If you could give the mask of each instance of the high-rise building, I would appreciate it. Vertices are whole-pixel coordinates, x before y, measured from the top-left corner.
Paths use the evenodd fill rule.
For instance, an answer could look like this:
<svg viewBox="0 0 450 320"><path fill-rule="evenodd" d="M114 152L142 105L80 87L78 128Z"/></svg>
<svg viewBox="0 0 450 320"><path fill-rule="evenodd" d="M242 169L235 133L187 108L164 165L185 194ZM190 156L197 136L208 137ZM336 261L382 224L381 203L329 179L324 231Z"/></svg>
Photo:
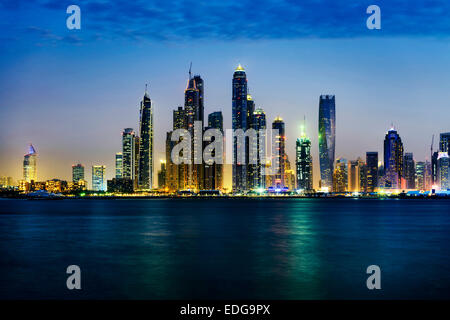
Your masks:
<svg viewBox="0 0 450 320"><path fill-rule="evenodd" d="M415 189L415 162L412 153L405 153L404 156L403 163L404 167L403 172L404 172L405 186L406 189Z"/></svg>
<svg viewBox="0 0 450 320"><path fill-rule="evenodd" d="M106 191L107 189L107 183L105 175L106 167L107 166L102 165L98 165L96 166L92 166L92 190L95 191Z"/></svg>
<svg viewBox="0 0 450 320"><path fill-rule="evenodd" d="M431 162L427 161L425 161L425 165L424 180L424 190L431 190L432 186L432 171Z"/></svg>
<svg viewBox="0 0 450 320"><path fill-rule="evenodd" d="M204 190L223 190L223 151L222 149L222 163L212 163L204 162ZM219 112L214 112L208 115L208 127L204 130L211 129L218 129L223 135L223 117L222 112L218 111ZM214 150L213 155L215 158L217 150Z"/></svg>
<svg viewBox="0 0 450 320"><path fill-rule="evenodd" d="M120 179L122 178L123 168L123 153L121 152L115 154L115 177L116 179Z"/></svg>
<svg viewBox="0 0 450 320"><path fill-rule="evenodd" d="M274 140L272 156L272 165L275 169L275 172L273 172L273 187L276 189L281 189L286 187L285 178L285 168L287 156L286 151L286 146L285 123L281 117L276 117L272 124L272 130L277 130L277 134Z"/></svg>
<svg viewBox="0 0 450 320"><path fill-rule="evenodd" d="M296 184L295 173L293 169L291 169L290 161L289 160L287 155L286 153L285 163L285 167L284 165L285 171L284 176L285 186L288 190L292 191L296 188Z"/></svg>
<svg viewBox="0 0 450 320"><path fill-rule="evenodd" d="M384 160L385 182L385 187L395 189L399 189L401 186L401 180L404 176L403 169L404 171L403 158L403 144L399 135L395 129L391 128L387 133L385 137L384 144Z"/></svg>
<svg viewBox="0 0 450 320"><path fill-rule="evenodd" d="M448 133L440 133L440 137L439 150L441 152L448 152L446 153L450 154L450 132L446 132Z"/></svg>
<svg viewBox="0 0 450 320"><path fill-rule="evenodd" d="M419 161L417 163L416 161L415 172L415 187L419 190L427 190L425 186L425 176L426 166L425 162Z"/></svg>
<svg viewBox="0 0 450 320"><path fill-rule="evenodd" d="M333 178L335 154L335 131L336 127L335 116L335 95L321 95L319 102L319 151L321 186L323 188L327 188L332 191L333 183Z"/></svg>
<svg viewBox="0 0 450 320"><path fill-rule="evenodd" d="M359 181L359 192L367 192L368 187L367 176L367 166L365 162L359 157L356 159L359 169L359 174L360 172Z"/></svg>
<svg viewBox="0 0 450 320"><path fill-rule="evenodd" d="M72 165L72 182L77 183L81 180L85 180L85 172L84 167L82 164Z"/></svg>
<svg viewBox="0 0 450 320"><path fill-rule="evenodd" d="M132 128L125 128L122 134L122 147L123 163L122 178L133 180L135 180L136 165L135 161L136 157L136 137L135 133Z"/></svg>
<svg viewBox="0 0 450 320"><path fill-rule="evenodd" d="M449 154L446 152L439 152L438 159L437 172L438 180L438 184L441 190L446 190L450 189L450 161Z"/></svg>
<svg viewBox="0 0 450 320"><path fill-rule="evenodd" d="M246 131L249 127L247 120L248 111L247 110L247 97L248 93L247 88L247 77L244 68L239 64L234 73L232 83L232 128L234 132L239 129ZM237 137L234 137L233 146L233 162L232 169L233 191L238 192L248 191L247 172L247 164L242 162L237 155L239 154L238 149L243 147L238 145L239 143Z"/></svg>
<svg viewBox="0 0 450 320"><path fill-rule="evenodd" d="M158 173L158 186L161 190L162 189L166 188L166 172L167 174L166 160L161 160L160 163L160 167L161 167Z"/></svg>
<svg viewBox="0 0 450 320"><path fill-rule="evenodd" d="M297 188L306 191L313 191L313 163L311 153L311 141L306 135L303 129L301 136L296 142L296 168L297 184Z"/></svg>
<svg viewBox="0 0 450 320"><path fill-rule="evenodd" d="M378 187L378 152L367 152L366 155L367 178L367 192L375 192Z"/></svg>
<svg viewBox="0 0 450 320"><path fill-rule="evenodd" d="M347 190L351 192L359 192L360 190L360 165L358 161L349 161L348 164L348 171L347 169L348 177L348 188Z"/></svg>
<svg viewBox="0 0 450 320"><path fill-rule="evenodd" d="M138 188L142 190L149 190L153 188L153 109L152 102L149 96L146 85L146 88L144 96L140 106L140 129L139 152L139 165Z"/></svg>
<svg viewBox="0 0 450 320"><path fill-rule="evenodd" d="M438 152L434 152L432 155L431 160L431 173L432 185L437 185L438 183L438 174L437 176L438 168L438 157L439 153Z"/></svg>
<svg viewBox="0 0 450 320"><path fill-rule="evenodd" d="M348 164L347 160L342 158L338 158L336 161L336 165L334 171L333 184L334 182L333 191L336 192L346 192L348 189Z"/></svg>
<svg viewBox="0 0 450 320"><path fill-rule="evenodd" d="M248 147L249 155L256 156L256 163L254 164L249 163L248 167L249 189L257 189L261 190L266 188L265 168L266 160L266 137L266 114L262 108L256 108L253 112L251 119L250 127L256 131L257 138L256 143L250 143L250 141L247 143Z"/></svg>
<svg viewBox="0 0 450 320"><path fill-rule="evenodd" d="M28 149L28 153L24 156L23 167L23 180L27 182L27 183L36 182L37 180L37 153L35 149L32 144L30 144Z"/></svg>

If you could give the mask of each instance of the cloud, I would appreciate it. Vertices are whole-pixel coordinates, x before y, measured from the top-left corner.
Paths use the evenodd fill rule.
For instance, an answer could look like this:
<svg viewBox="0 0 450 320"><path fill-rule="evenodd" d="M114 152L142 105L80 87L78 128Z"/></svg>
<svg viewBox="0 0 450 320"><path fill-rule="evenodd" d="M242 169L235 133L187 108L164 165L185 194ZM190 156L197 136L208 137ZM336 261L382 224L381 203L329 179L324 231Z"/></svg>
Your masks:
<svg viewBox="0 0 450 320"><path fill-rule="evenodd" d="M342 0L246 0L235 1L195 0L152 0L120 0L114 1L92 0L77 1L41 0L17 1L6 0L1 3L5 10L24 10L32 7L42 11L59 12L64 15L66 6L73 3L80 6L82 15L82 32L77 38L78 43L84 39L117 39L171 41L188 41L194 39L230 40L243 39L257 40L262 39L338 38L369 37L376 35L417 37L415 36L429 36L446 37L450 35L450 20L446 12L450 12L450 2L446 0L431 0L426 2L419 0L385 0L381 1L369 0L354 1ZM378 31L371 31L366 28L366 8L372 4L376 4L381 7L382 29ZM62 36L58 40L67 42L72 37ZM41 37L52 37L44 32Z"/></svg>

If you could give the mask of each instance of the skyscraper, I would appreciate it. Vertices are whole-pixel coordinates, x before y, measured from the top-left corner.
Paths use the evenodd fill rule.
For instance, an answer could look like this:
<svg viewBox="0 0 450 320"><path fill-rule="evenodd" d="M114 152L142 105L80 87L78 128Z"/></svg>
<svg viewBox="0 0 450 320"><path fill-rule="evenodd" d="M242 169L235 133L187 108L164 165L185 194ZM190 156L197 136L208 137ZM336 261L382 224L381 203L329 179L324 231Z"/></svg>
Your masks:
<svg viewBox="0 0 450 320"><path fill-rule="evenodd" d="M209 190L219 190L223 189L223 158L222 159L222 163L209 163L205 161L204 166L204 189ZM208 115L208 127L204 130L211 129L216 129L220 130L223 135L223 117L222 112L218 111L219 112L214 112ZM215 158L215 153L218 150L214 150L213 155ZM221 156L223 157L223 152Z"/></svg>
<svg viewBox="0 0 450 320"><path fill-rule="evenodd" d="M403 172L404 172L405 186L406 189L415 189L415 164L414 160L413 155L412 153L405 153L403 163L404 167Z"/></svg>
<svg viewBox="0 0 450 320"><path fill-rule="evenodd" d="M257 108L253 112L250 127L255 130L257 134L257 138L256 143L252 144L248 143L249 148L249 154L256 155L256 164L248 164L249 189L265 189L266 185L265 169L266 161L266 114L262 108ZM250 152L251 148L253 152Z"/></svg>
<svg viewBox="0 0 450 320"><path fill-rule="evenodd" d="M439 153L438 152L434 152L432 155L431 160L431 175L432 185L435 185L439 183L438 180L438 157Z"/></svg>
<svg viewBox="0 0 450 320"><path fill-rule="evenodd" d="M425 172L426 168L425 162L418 161L416 164L415 169L415 187L419 190L426 190L425 185Z"/></svg>
<svg viewBox="0 0 450 320"><path fill-rule="evenodd" d="M234 73L232 83L232 127L233 131L240 129L246 131L249 127L247 120L248 111L247 110L247 80L245 71L240 64L239 64ZM233 164L232 169L233 191L238 192L242 192L248 190L247 173L247 164L241 162L241 159L238 159L238 148L244 147L238 145L237 137L234 137L233 146Z"/></svg>
<svg viewBox="0 0 450 320"><path fill-rule="evenodd" d="M160 163L160 170L158 173L158 186L160 189L164 189L166 186L166 171L167 173L166 166L166 160L161 160Z"/></svg>
<svg viewBox="0 0 450 320"><path fill-rule="evenodd" d="M133 180L135 180L135 172L136 172L135 168L136 164L135 162L136 156L135 152L136 146L135 147L136 142L136 138L135 133L132 128L125 128L122 134L122 143L123 165L122 178Z"/></svg>
<svg viewBox="0 0 450 320"><path fill-rule="evenodd" d="M358 161L349 161L348 164L348 171L347 169L348 177L348 188L347 190L351 192L359 192L360 190L360 181L361 183L360 174L360 166Z"/></svg>
<svg viewBox="0 0 450 320"><path fill-rule="evenodd" d="M140 106L140 129L139 152L139 168L138 187L142 190L149 190L153 188L153 110L152 103L147 90L147 85L144 96Z"/></svg>
<svg viewBox="0 0 450 320"><path fill-rule="evenodd" d="M276 135L273 147L272 160L272 166L276 168L275 172L273 174L273 187L277 189L281 189L286 187L285 178L285 169L287 156L286 151L285 123L281 117L276 117L272 124L272 129L278 131L278 134Z"/></svg>
<svg viewBox="0 0 450 320"><path fill-rule="evenodd" d="M384 160L385 182L385 187L390 188L397 189L401 187L401 179L404 178L403 169L404 171L403 162L403 144L399 135L392 127L386 134L384 142Z"/></svg>
<svg viewBox="0 0 450 320"><path fill-rule="evenodd" d="M123 153L121 152L115 154L115 177L116 179L120 179L122 178L123 168Z"/></svg>
<svg viewBox="0 0 450 320"><path fill-rule="evenodd" d="M32 144L30 144L28 149L28 153L24 156L23 167L23 180L29 183L33 181L34 182L38 181L37 180L37 167L36 169L37 161L37 153L35 149Z"/></svg>
<svg viewBox="0 0 450 320"><path fill-rule="evenodd" d="M334 182L333 191L336 192L346 192L348 189L348 164L347 160L342 158L338 158L336 161L336 168L335 166L334 171L333 184Z"/></svg>
<svg viewBox="0 0 450 320"><path fill-rule="evenodd" d="M107 183L105 175L106 167L102 165L98 165L96 166L92 166L92 190L95 191L106 191L107 189Z"/></svg>
<svg viewBox="0 0 450 320"><path fill-rule="evenodd" d="M335 122L335 95L321 95L319 102L319 152L320 168L321 186L332 190L333 184L333 178L335 154L335 131L336 127Z"/></svg>
<svg viewBox="0 0 450 320"><path fill-rule="evenodd" d="M448 152L446 153L450 154L450 132L446 132L448 133L440 133L440 139L439 148L440 152Z"/></svg>
<svg viewBox="0 0 450 320"><path fill-rule="evenodd" d="M84 180L85 178L85 174L84 167L82 164L72 165L72 180L74 183L78 183L80 180Z"/></svg>
<svg viewBox="0 0 450 320"><path fill-rule="evenodd" d="M438 178L439 186L441 190L446 190L450 189L450 160L449 156L447 152L439 152L438 158L437 173Z"/></svg>
<svg viewBox="0 0 450 320"><path fill-rule="evenodd" d="M313 163L311 153L311 141L306 135L302 128L301 138L297 139L296 144L296 167L297 185L297 189L301 189L305 191L309 191L313 190Z"/></svg>
<svg viewBox="0 0 450 320"><path fill-rule="evenodd" d="M367 152L366 155L367 177L367 192L375 192L378 187L378 152Z"/></svg>

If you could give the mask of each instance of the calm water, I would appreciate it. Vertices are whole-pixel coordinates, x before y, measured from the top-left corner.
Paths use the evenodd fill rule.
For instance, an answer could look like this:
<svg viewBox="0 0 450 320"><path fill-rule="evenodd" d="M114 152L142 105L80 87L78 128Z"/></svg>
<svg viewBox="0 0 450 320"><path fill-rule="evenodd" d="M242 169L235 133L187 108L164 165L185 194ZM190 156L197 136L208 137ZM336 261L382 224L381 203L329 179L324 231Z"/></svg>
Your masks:
<svg viewBox="0 0 450 320"><path fill-rule="evenodd" d="M165 199L161 200L74 200L50 201L0 200L0 298L129 299L249 298L266 299L293 299L450 298L450 201L428 200L291 199L279 200L205 200ZM82 271L82 291L70 291L66 289L66 267L73 264L79 265ZM381 266L381 291L369 291L366 287L366 267L373 264Z"/></svg>

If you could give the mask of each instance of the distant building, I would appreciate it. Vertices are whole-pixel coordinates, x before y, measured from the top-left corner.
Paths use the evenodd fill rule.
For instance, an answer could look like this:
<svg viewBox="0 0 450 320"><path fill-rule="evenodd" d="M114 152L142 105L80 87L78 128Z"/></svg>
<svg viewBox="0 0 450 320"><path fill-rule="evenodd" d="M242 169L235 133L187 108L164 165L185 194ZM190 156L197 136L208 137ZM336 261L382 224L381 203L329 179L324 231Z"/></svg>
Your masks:
<svg viewBox="0 0 450 320"><path fill-rule="evenodd" d="M384 144L384 161L385 183L385 187L388 188L397 189L401 188L401 179L405 177L403 173L404 169L403 161L404 163L403 154L403 144L401 139L398 133L392 127L387 133L385 137Z"/></svg>
<svg viewBox="0 0 450 320"><path fill-rule="evenodd" d="M72 182L77 183L81 180L85 180L85 169L83 165L82 164L72 165Z"/></svg>
<svg viewBox="0 0 450 320"><path fill-rule="evenodd" d="M67 181L63 181L58 179L54 179L50 180L47 180L45 184L45 190L51 193L60 193L65 191L68 189L68 185Z"/></svg>
<svg viewBox="0 0 450 320"><path fill-rule="evenodd" d="M431 190L433 184L432 181L432 169L431 162L427 161L425 163L424 181L425 185L424 186L425 189L423 190Z"/></svg>
<svg viewBox="0 0 450 320"><path fill-rule="evenodd" d="M448 133L442 133L440 134L439 151L442 152L448 152L446 153L450 154L450 132L446 132Z"/></svg>
<svg viewBox="0 0 450 320"><path fill-rule="evenodd" d="M421 190L427 190L425 186L425 176L426 166L425 162L419 161L417 163L416 161L415 172L415 185L416 189Z"/></svg>
<svg viewBox="0 0 450 320"><path fill-rule="evenodd" d="M441 190L445 190L450 189L450 160L449 156L447 152L439 152L438 159L437 174L438 178L439 186Z"/></svg>
<svg viewBox="0 0 450 320"><path fill-rule="evenodd" d="M415 183L415 162L412 153L405 153L403 163L404 167L403 172L404 172L405 186L406 189L414 189L416 188Z"/></svg>
<svg viewBox="0 0 450 320"><path fill-rule="evenodd" d="M347 169L348 177L348 187L347 191L354 192L359 192L360 190L360 166L358 161L349 161L348 164L348 171Z"/></svg>
<svg viewBox="0 0 450 320"><path fill-rule="evenodd" d="M216 156L216 152L220 152L222 155L222 163L210 163L204 160L204 182L203 186L205 190L223 190L223 161L224 163L223 154L223 150L213 150L212 154L214 158ZM211 129L215 129L219 130L223 135L223 117L222 112L218 111L219 112L214 112L208 115L208 126L205 130Z"/></svg>
<svg viewBox="0 0 450 320"><path fill-rule="evenodd" d="M276 117L272 124L272 129L278 131L278 133L274 140L272 156L272 165L275 169L275 172L273 172L273 187L276 189L282 189L286 187L285 178L285 168L287 156L286 151L286 142L285 123L281 117Z"/></svg>
<svg viewBox="0 0 450 320"><path fill-rule="evenodd" d="M107 183L107 191L113 193L124 193L129 194L134 192L134 188L133 181L129 179L123 178L113 178L112 180L108 180Z"/></svg>
<svg viewBox="0 0 450 320"><path fill-rule="evenodd" d="M136 137L135 133L132 128L125 128L122 134L122 142L123 166L122 177L131 180L135 180L136 164L135 162L136 158Z"/></svg>
<svg viewBox="0 0 450 320"><path fill-rule="evenodd" d="M319 158L320 166L321 188L328 188L331 192L333 185L333 178L335 154L335 131L336 127L335 106L335 95L321 95L319 102Z"/></svg>
<svg viewBox="0 0 450 320"><path fill-rule="evenodd" d="M290 162L287 155L286 154L285 167L285 171L284 176L285 186L288 190L292 191L296 189L296 185L295 172L291 167Z"/></svg>
<svg viewBox="0 0 450 320"><path fill-rule="evenodd" d="M167 171L166 166L166 160L161 160L160 163L160 167L161 167L158 173L158 185L159 189L163 189L166 188L166 175Z"/></svg>
<svg viewBox="0 0 450 320"><path fill-rule="evenodd" d="M436 185L439 183L438 174L438 158L439 152L435 152L432 154L431 161L431 171L432 185Z"/></svg>
<svg viewBox="0 0 450 320"><path fill-rule="evenodd" d="M240 64L235 70L232 81L232 126L233 132L241 128L244 132L251 127L248 121L248 106L247 108L248 99L247 80L244 68ZM233 145L233 163L232 168L233 190L235 192L243 192L249 189L248 183L247 164L241 162L238 158L238 147L239 149L237 138L234 138Z"/></svg>
<svg viewBox="0 0 450 320"><path fill-rule="evenodd" d="M257 163L250 163L253 161L249 161L248 168L248 183L249 189L257 190L266 189L265 168L267 135L266 137L266 114L262 108L256 108L255 110L254 102L251 97L247 99L247 103L250 103L250 110L253 110L252 115L249 119L251 129L255 130L257 139L255 144L248 141L249 160L250 159Z"/></svg>
<svg viewBox="0 0 450 320"><path fill-rule="evenodd" d="M122 178L123 168L123 153L121 152L115 154L115 178L118 179Z"/></svg>
<svg viewBox="0 0 450 320"><path fill-rule="evenodd" d="M0 176L0 188L9 188L14 186L13 178L11 177L2 176L1 178Z"/></svg>
<svg viewBox="0 0 450 320"><path fill-rule="evenodd" d="M107 183L105 175L106 170L106 166L100 165L96 165L98 166L92 166L92 190L95 191L106 191L107 189Z"/></svg>
<svg viewBox="0 0 450 320"><path fill-rule="evenodd" d="M32 144L30 144L28 149L28 153L24 156L23 167L23 180L29 183L33 181L37 181L37 153L35 149Z"/></svg>
<svg viewBox="0 0 450 320"><path fill-rule="evenodd" d="M153 187L153 108L151 100L147 91L147 85L144 96L140 106L140 134L138 158L136 162L138 167L138 188L141 190L151 190Z"/></svg>
<svg viewBox="0 0 450 320"><path fill-rule="evenodd" d="M296 140L296 169L297 185L297 189L307 191L313 191L313 161L311 153L311 141L303 131L300 138Z"/></svg>
<svg viewBox="0 0 450 320"><path fill-rule="evenodd" d="M375 192L378 187L378 152L367 152L366 155L367 180L367 192Z"/></svg>
<svg viewBox="0 0 450 320"><path fill-rule="evenodd" d="M338 158L336 161L336 165L334 171L334 178L333 176L334 185L332 190L335 192L346 192L348 189L348 165L347 160L342 158Z"/></svg>

